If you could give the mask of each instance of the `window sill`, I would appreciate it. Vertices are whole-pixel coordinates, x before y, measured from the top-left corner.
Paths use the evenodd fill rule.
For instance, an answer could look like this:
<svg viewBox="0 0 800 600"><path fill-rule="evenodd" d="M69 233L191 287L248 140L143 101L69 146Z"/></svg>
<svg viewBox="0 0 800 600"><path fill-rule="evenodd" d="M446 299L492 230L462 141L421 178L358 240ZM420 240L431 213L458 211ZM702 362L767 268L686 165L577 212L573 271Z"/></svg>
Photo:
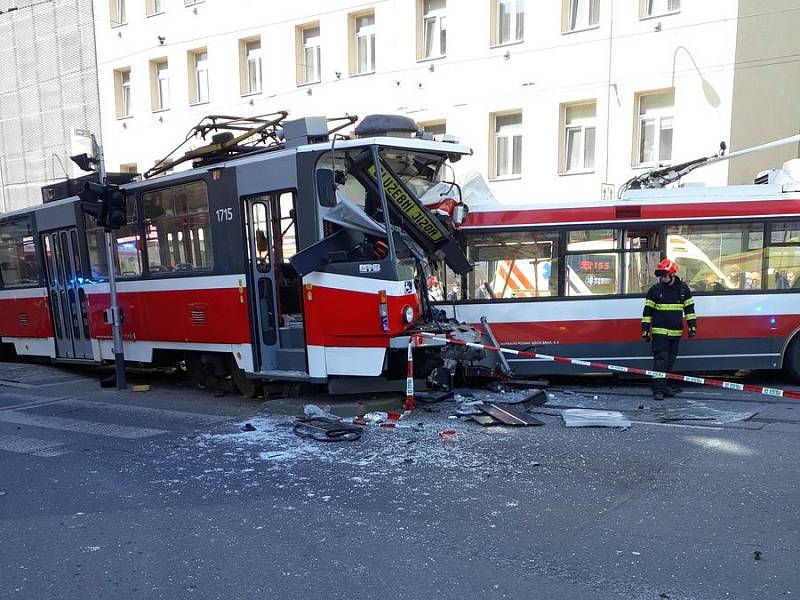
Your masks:
<svg viewBox="0 0 800 600"><path fill-rule="evenodd" d="M519 40L514 40L506 42L500 43L495 42L490 44L490 48L494 49L495 48L500 48L517 45L524 43L524 39Z"/></svg>
<svg viewBox="0 0 800 600"><path fill-rule="evenodd" d="M489 182L497 182L514 181L523 179L521 173L516 175L502 176L494 176L489 178Z"/></svg>
<svg viewBox="0 0 800 600"><path fill-rule="evenodd" d="M263 92L263 90L257 90L259 91L245 92L240 94L240 97L244 98L261 95Z"/></svg>
<svg viewBox="0 0 800 600"><path fill-rule="evenodd" d="M170 107L164 107L166 108L162 108L151 110L152 114L157 114L167 112L170 110Z"/></svg>
<svg viewBox="0 0 800 600"><path fill-rule="evenodd" d="M562 171L557 174L561 177L567 176L577 176L581 175L594 174L595 170L592 168L590 169L577 169L569 171Z"/></svg>
<svg viewBox="0 0 800 600"><path fill-rule="evenodd" d="M311 81L303 82L299 82L297 83L297 87L306 87L314 85L319 84L321 83L321 79Z"/></svg>
<svg viewBox="0 0 800 600"><path fill-rule="evenodd" d="M443 54L438 56L422 57L418 57L417 60L418 63L423 63L430 62L443 59L446 58L446 54Z"/></svg>
<svg viewBox="0 0 800 600"><path fill-rule="evenodd" d="M112 22L110 23L111 29L116 29L127 26L129 22L118 23Z"/></svg>
<svg viewBox="0 0 800 600"><path fill-rule="evenodd" d="M655 162L642 163L636 164L632 164L631 168L635 170L648 170L671 166L671 161L667 161L661 162L657 161Z"/></svg>
<svg viewBox="0 0 800 600"><path fill-rule="evenodd" d="M161 10L163 11L151 13L150 14L146 14L146 18L156 17L157 16L165 14L165 11Z"/></svg>
<svg viewBox="0 0 800 600"><path fill-rule="evenodd" d="M349 74L349 77L359 77L373 75L375 74L375 70L371 70L371 71L358 72Z"/></svg>
<svg viewBox="0 0 800 600"><path fill-rule="evenodd" d="M116 117L117 121L123 121L128 120L133 118L135 116L132 114L127 114L129 115L118 116Z"/></svg>
<svg viewBox="0 0 800 600"><path fill-rule="evenodd" d="M561 32L562 35L566 35L585 32L599 29L600 27L599 22L598 24L589 26L572 29L565 30Z"/></svg>
<svg viewBox="0 0 800 600"><path fill-rule="evenodd" d="M205 101L200 101L190 102L189 105L191 107L206 105L210 103L210 99Z"/></svg>
<svg viewBox="0 0 800 600"><path fill-rule="evenodd" d="M645 15L641 15L639 18L640 21L645 21L664 17L676 15L680 13L680 9L669 12L654 14Z"/></svg>

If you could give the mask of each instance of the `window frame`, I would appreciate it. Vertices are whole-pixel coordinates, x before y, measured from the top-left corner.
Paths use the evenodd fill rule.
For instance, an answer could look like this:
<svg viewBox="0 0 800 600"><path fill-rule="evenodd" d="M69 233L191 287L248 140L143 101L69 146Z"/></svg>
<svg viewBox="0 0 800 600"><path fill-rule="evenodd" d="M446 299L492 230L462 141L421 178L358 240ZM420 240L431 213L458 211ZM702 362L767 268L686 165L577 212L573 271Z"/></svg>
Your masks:
<svg viewBox="0 0 800 600"><path fill-rule="evenodd" d="M491 158L490 173L490 180L495 181L518 179L522 177L523 168L522 157L524 153L524 121L522 109L518 109L494 113L491 116L491 145L490 154ZM498 136L498 118L519 115L520 123L514 124L519 134L512 130L511 136L507 134ZM507 164L508 172L500 175L499 150L499 142L502 138L510 140L507 152L508 159ZM514 173L514 164L517 158L517 154L515 149L516 137L520 137L519 148L519 172Z"/></svg>
<svg viewBox="0 0 800 600"><path fill-rule="evenodd" d="M677 14L681 11L681 0L665 0L667 4L666 10L662 12L654 12L653 9L654 0L640 0L639 15L640 20L662 17ZM678 5L673 8L668 7L673 3Z"/></svg>
<svg viewBox="0 0 800 600"><path fill-rule="evenodd" d="M240 96L247 96L261 94L263 91L263 48L260 35L254 37L246 38L239 41L240 65ZM258 44L258 48L250 49L253 44ZM255 77L255 85L253 85L253 77Z"/></svg>
<svg viewBox="0 0 800 600"><path fill-rule="evenodd" d="M189 102L191 106L206 104L210 103L210 79L209 56L207 48L200 48L188 51L189 74ZM205 97L201 94L205 90Z"/></svg>
<svg viewBox="0 0 800 600"><path fill-rule="evenodd" d="M418 37L417 60L424 61L440 59L446 57L447 11L447 0L441 0L444 4L443 8L438 8L430 10L427 6L431 0L417 0L418 26ZM428 42L428 30L427 23L432 21L433 36L432 41L431 54L427 54Z"/></svg>
<svg viewBox="0 0 800 600"><path fill-rule="evenodd" d="M165 12L164 7L164 0L146 0L146 7L145 12L147 17L150 17L162 14Z"/></svg>
<svg viewBox="0 0 800 600"><path fill-rule="evenodd" d="M296 73L298 86L313 85L321 82L322 78L321 57L321 48L322 30L319 22L315 22L302 25L296 26L296 38L297 68ZM309 69L309 65L306 60L310 49L313 62L311 75L313 79L308 79ZM312 37L306 35L310 32L316 31L316 35ZM316 42L310 44L309 41Z"/></svg>
<svg viewBox="0 0 800 600"><path fill-rule="evenodd" d="M491 47L498 47L522 43L524 40L525 0L492 0L491 27ZM509 35L509 39L504 40L502 34L502 28L501 9L504 4L508 4L512 9L510 12ZM518 10L521 4L522 10Z"/></svg>
<svg viewBox="0 0 800 600"><path fill-rule="evenodd" d="M648 168L660 165L669 165L672 161L672 150L674 146L675 98L675 89L660 90L636 93L634 102L635 110L634 144L632 168ZM653 160L643 161L643 138L644 132L643 125L644 121L653 121L654 129L653 147L655 156ZM642 102L644 98L672 95L672 104L668 107L660 107L642 115ZM662 125L666 119L670 121L671 138L670 143L670 155L668 159L661 156L662 131L667 129Z"/></svg>
<svg viewBox="0 0 800 600"><path fill-rule="evenodd" d="M167 57L152 59L150 63L151 93L151 109L153 113L170 110L171 106L171 97L169 81L169 62ZM166 98L164 93L166 87ZM166 68L161 69L162 65Z"/></svg>
<svg viewBox="0 0 800 600"><path fill-rule="evenodd" d="M112 28L123 26L128 24L126 0L109 0L109 13L111 29Z"/></svg>
<svg viewBox="0 0 800 600"><path fill-rule="evenodd" d="M131 69L129 66L119 68L114 70L115 106L115 112L117 120L127 119L133 116L131 85Z"/></svg>
<svg viewBox="0 0 800 600"><path fill-rule="evenodd" d="M351 14L349 18L350 40L350 76L358 76L368 75L376 73L376 23L377 23L374 10L370 10ZM362 69L360 51L363 43L365 54L365 63ZM371 19L372 22L365 25L359 25L359 21L363 19Z"/></svg>
<svg viewBox="0 0 800 600"><path fill-rule="evenodd" d="M569 33L585 31L599 28L600 24L601 4L601 0L565 0L564 8L567 12L564 18L564 26L561 33ZM581 5L585 5L586 18L586 22L578 23L578 15Z"/></svg>
<svg viewBox="0 0 800 600"><path fill-rule="evenodd" d="M562 104L560 112L561 146L559 166L559 175L567 175L594 173L596 166L597 117L597 100L571 102ZM570 168L570 151L571 131L580 131L580 146L581 167ZM580 118L572 125L569 119L569 109L592 106L595 114L590 118ZM588 130L593 130L592 166L586 166L586 134Z"/></svg>

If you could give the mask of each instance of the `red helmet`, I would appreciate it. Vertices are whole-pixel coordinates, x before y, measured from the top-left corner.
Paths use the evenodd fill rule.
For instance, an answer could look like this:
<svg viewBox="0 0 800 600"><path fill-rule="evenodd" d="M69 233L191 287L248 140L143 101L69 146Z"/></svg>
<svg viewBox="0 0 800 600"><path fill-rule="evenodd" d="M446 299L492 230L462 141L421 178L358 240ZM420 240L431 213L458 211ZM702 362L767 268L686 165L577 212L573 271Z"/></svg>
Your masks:
<svg viewBox="0 0 800 600"><path fill-rule="evenodd" d="M663 259L658 265L655 271L655 275L659 277L669 275L674 275L678 270L678 266L672 261L668 259Z"/></svg>

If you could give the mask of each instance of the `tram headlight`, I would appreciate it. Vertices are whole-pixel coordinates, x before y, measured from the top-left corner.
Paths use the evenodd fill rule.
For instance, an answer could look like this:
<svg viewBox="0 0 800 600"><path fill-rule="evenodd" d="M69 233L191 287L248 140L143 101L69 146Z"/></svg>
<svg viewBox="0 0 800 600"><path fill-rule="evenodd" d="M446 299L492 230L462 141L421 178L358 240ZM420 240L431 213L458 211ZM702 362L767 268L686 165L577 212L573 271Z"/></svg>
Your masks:
<svg viewBox="0 0 800 600"><path fill-rule="evenodd" d="M414 320L415 315L414 314L414 310L411 306L407 305L402 309L402 316L404 324L411 324Z"/></svg>

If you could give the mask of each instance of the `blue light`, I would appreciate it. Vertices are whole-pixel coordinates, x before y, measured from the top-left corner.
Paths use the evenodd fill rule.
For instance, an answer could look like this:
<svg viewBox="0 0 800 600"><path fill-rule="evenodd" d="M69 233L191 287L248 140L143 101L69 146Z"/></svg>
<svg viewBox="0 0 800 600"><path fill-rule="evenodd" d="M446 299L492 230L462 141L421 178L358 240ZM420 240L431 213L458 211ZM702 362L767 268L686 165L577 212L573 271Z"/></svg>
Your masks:
<svg viewBox="0 0 800 600"><path fill-rule="evenodd" d="M763 310L762 306L758 305L755 308L757 312L763 312Z"/></svg>

